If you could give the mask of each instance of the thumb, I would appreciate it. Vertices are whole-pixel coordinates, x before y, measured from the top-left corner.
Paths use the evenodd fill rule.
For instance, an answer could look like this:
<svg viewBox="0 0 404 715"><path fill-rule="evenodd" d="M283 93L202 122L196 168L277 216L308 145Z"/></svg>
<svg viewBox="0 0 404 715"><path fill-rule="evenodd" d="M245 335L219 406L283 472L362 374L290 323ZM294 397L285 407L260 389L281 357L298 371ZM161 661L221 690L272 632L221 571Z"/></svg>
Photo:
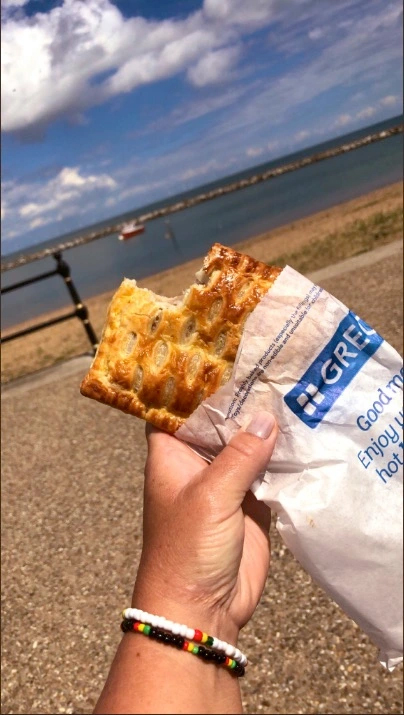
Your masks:
<svg viewBox="0 0 404 715"><path fill-rule="evenodd" d="M215 459L205 472L204 481L210 483L216 494L220 492L237 505L241 505L245 495L258 475L264 472L273 452L278 432L275 419L269 412L259 412L251 420L245 429L239 431Z"/></svg>

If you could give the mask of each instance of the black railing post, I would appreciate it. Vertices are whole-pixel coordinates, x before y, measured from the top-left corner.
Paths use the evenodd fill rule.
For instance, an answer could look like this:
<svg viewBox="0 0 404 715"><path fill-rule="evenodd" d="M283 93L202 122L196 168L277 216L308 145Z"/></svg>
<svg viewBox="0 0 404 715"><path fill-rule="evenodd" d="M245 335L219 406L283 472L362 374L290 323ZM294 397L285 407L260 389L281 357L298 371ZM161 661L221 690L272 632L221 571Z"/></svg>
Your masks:
<svg viewBox="0 0 404 715"><path fill-rule="evenodd" d="M98 346L98 340L90 321L87 307L83 304L71 277L70 267L62 257L62 253L59 251L52 254L56 261L57 266L56 270L63 278L71 298L75 306L75 314L82 322L93 348L94 355Z"/></svg>
<svg viewBox="0 0 404 715"><path fill-rule="evenodd" d="M70 267L62 257L61 251L57 251L52 254L56 262L56 266L55 270L46 272L13 284L1 289L2 294L12 291L51 277L56 275L60 275L64 281L74 305L75 309L74 311L30 326L21 330L12 333L1 338L0 342L4 343L42 329L70 319L75 317L79 318L82 322L95 354L98 346L98 341L94 330L90 322L87 307L83 304L74 284L71 277Z"/></svg>

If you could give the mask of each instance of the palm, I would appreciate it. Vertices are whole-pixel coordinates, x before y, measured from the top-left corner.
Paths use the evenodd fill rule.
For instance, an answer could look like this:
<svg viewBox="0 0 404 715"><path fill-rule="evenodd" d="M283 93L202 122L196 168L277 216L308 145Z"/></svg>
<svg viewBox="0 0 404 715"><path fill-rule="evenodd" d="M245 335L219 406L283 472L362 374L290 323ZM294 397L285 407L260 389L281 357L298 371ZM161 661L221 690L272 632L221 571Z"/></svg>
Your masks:
<svg viewBox="0 0 404 715"><path fill-rule="evenodd" d="M225 504L219 510L220 529L215 522L209 532L209 525L205 519L203 539L210 542L210 553L226 554L226 567L229 592L227 602L229 610L235 621L242 625L248 621L255 609L263 589L269 566L269 545L268 532L270 520L270 510L264 505L256 500L250 491L244 500L242 507L234 513L226 513ZM182 442L165 433L160 433L158 437L159 441L159 450L153 456L154 467L153 472L158 473L160 469L155 470L156 460L161 463L161 468L164 472L164 489L170 493L170 498L175 500L182 490L193 483L206 467L206 462ZM215 570L216 564L209 562L206 567ZM219 563L221 570L224 563Z"/></svg>

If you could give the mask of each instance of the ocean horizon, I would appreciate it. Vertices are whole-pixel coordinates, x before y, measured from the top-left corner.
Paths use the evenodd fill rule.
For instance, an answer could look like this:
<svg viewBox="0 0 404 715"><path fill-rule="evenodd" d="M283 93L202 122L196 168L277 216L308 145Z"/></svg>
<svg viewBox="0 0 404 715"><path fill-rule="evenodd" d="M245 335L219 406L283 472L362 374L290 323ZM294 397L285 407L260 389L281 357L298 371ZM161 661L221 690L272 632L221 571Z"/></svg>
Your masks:
<svg viewBox="0 0 404 715"><path fill-rule="evenodd" d="M403 135L401 134L350 152L200 204L170 216L169 225L175 240L167 240L167 225L162 217L146 223L145 233L126 242L118 242L116 233L68 250L63 254L71 269L74 282L82 299L117 288L123 277L140 279L203 255L215 241L230 245L325 209L400 180L403 174ZM125 213L13 252L2 254L7 261L47 248L53 248L62 243L108 226L125 222L147 212L277 167L391 127L404 121L400 115L365 128L249 168L172 196L136 208ZM56 308L72 307L61 277L57 276L4 295L2 301L2 326L7 328ZM3 288L54 268L54 259L49 257L2 273Z"/></svg>

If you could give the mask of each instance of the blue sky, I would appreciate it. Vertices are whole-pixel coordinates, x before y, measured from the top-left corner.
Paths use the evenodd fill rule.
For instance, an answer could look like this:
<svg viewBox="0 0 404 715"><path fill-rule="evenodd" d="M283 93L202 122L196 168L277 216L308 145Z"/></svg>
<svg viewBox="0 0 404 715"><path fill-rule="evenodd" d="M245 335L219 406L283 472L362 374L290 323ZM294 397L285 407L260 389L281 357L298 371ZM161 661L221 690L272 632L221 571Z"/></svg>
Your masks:
<svg viewBox="0 0 404 715"><path fill-rule="evenodd" d="M402 111L402 0L138 0L2 0L2 253L7 253L121 213L237 171L286 154L395 115Z"/></svg>

